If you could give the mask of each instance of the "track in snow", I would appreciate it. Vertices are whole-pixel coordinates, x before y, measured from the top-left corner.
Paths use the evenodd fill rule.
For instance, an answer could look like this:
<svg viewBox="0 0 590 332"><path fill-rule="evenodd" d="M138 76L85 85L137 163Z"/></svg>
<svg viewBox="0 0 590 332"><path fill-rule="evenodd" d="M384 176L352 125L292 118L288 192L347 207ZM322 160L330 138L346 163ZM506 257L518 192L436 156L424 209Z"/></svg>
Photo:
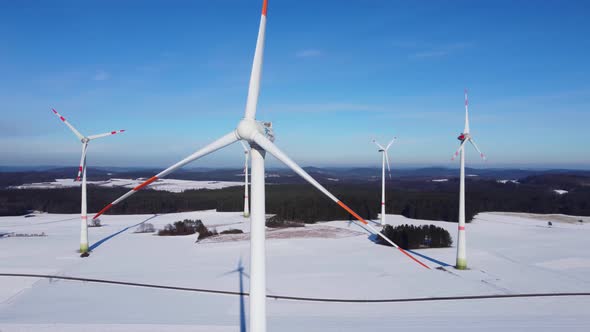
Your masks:
<svg viewBox="0 0 590 332"><path fill-rule="evenodd" d="M590 292L558 292L556 293L533 293L511 294L485 295L463 296L435 297L409 298L385 299L353 299L331 298L319 298L297 297L293 296L268 294L267 298L278 300L313 302L355 303L385 303L408 302L422 302L445 301L493 299L514 298L554 297L590 296ZM112 280L75 277L56 275L30 274L6 273L0 273L0 277L16 277L53 279L97 283L126 286L162 289L226 295L239 296L249 296L248 292L241 292L205 289L194 288L152 284L129 282Z"/></svg>

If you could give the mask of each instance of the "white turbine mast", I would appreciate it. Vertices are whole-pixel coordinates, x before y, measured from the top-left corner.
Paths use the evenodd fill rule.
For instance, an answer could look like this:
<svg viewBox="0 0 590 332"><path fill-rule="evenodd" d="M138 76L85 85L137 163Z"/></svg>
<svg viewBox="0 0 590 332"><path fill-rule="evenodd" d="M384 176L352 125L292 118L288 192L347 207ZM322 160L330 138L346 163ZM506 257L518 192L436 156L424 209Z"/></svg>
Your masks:
<svg viewBox="0 0 590 332"><path fill-rule="evenodd" d="M117 130L101 134L86 136L82 135L79 131L54 109L52 109L53 113L75 134L82 144L82 150L80 162L77 175L75 181L80 181L82 178L81 189L81 224L80 249L81 257L88 257L88 235L87 212L87 200L86 177L86 156L89 142L96 139L117 134L118 133L122 133L126 130Z"/></svg>
<svg viewBox="0 0 590 332"><path fill-rule="evenodd" d="M382 186L381 191L382 195L381 200L381 209L380 222L381 226L385 226L385 181L386 183L385 176L385 165L387 165L390 180L391 178L391 174L390 163L388 154L388 150L397 138L395 137L384 147L380 144L374 139L371 141L380 149L378 150L382 155Z"/></svg>
<svg viewBox="0 0 590 332"><path fill-rule="evenodd" d="M245 158L244 167L244 209L243 216L245 217L249 217L250 215L249 201L248 176L249 162L250 150L246 144L245 145L244 141L240 141L241 145L243 146L244 152L244 160Z"/></svg>
<svg viewBox="0 0 590 332"><path fill-rule="evenodd" d="M485 155L479 150L470 133L468 113L469 102L468 101L468 92L466 88L464 92L465 100L465 124L464 131L457 137L460 142L460 146L451 159L453 160L460 154L460 186L459 209L458 231L457 242L457 249L456 268L462 270L467 268L466 249L465 215L465 144L469 141L477 151L482 159L486 159Z"/></svg>
<svg viewBox="0 0 590 332"><path fill-rule="evenodd" d="M411 255L375 229L370 224L342 202L314 179L274 144L274 134L271 123L257 121L255 118L260 87L267 14L267 0L263 0L262 12L253 63L244 117L239 121L237 128L142 183L108 205L95 215L96 218L111 208L153 182L164 177L187 164L195 160L227 146L239 140L245 141L250 145L251 167L251 228L250 239L251 243L250 268L250 317L249 324L251 332L266 332L266 288L265 223L266 219L265 202L265 156L267 152L282 162L349 213L365 226L415 262L428 269L429 267Z"/></svg>

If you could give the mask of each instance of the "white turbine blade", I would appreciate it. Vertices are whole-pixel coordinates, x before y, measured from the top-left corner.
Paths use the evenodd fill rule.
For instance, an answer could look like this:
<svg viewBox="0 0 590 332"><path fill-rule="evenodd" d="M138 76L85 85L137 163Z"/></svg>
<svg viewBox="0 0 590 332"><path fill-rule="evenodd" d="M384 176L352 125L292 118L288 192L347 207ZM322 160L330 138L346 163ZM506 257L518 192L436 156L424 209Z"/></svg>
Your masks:
<svg viewBox="0 0 590 332"><path fill-rule="evenodd" d="M465 99L465 125L463 134L464 133L469 133L470 129L469 126L468 109L469 105L468 98L468 91L465 87L464 93Z"/></svg>
<svg viewBox="0 0 590 332"><path fill-rule="evenodd" d="M246 105L244 119L254 119L255 117L259 94L262 69L265 36L265 32L267 9L267 0L263 0L262 14L260 22L258 35L252 68Z"/></svg>
<svg viewBox="0 0 590 332"><path fill-rule="evenodd" d="M87 149L87 145L86 143L82 143L82 151L81 158L78 170L77 176L75 180L76 181L80 181L80 178L86 163L85 164Z"/></svg>
<svg viewBox="0 0 590 332"><path fill-rule="evenodd" d="M95 139L104 137L114 135L116 134L125 132L125 130L114 130L116 131L111 131L111 132L94 135L88 136L89 141L90 140L94 140Z"/></svg>
<svg viewBox="0 0 590 332"><path fill-rule="evenodd" d="M379 236L417 263L428 269L430 268L418 260L374 228L365 220L359 215L342 202L325 188L314 179L298 165L285 154L273 143L261 134L257 133L253 138L254 142L290 168L296 173L332 200Z"/></svg>
<svg viewBox="0 0 590 332"><path fill-rule="evenodd" d="M455 159L459 154L459 152L463 149L465 144L467 141L468 140L464 140L461 144L459 148L456 151L451 159L451 160L455 160Z"/></svg>
<svg viewBox="0 0 590 332"><path fill-rule="evenodd" d="M479 153L481 158L484 160L486 160L486 157L481 151L476 144L472 138L469 139L470 142L473 146L478 152Z"/></svg>
<svg viewBox="0 0 590 332"><path fill-rule="evenodd" d="M383 153L385 153L385 157L388 170L389 177L391 180L391 173L389 157L386 149Z"/></svg>
<svg viewBox="0 0 590 332"><path fill-rule="evenodd" d="M240 140L240 142L243 147L244 151L246 154L249 153L249 149L247 145L246 144L243 140Z"/></svg>
<svg viewBox="0 0 590 332"><path fill-rule="evenodd" d="M386 149L381 145L374 139L372 141L375 145L379 147L379 149L384 150Z"/></svg>
<svg viewBox="0 0 590 332"><path fill-rule="evenodd" d="M393 143L394 143L397 138L398 137L394 137L387 145L385 149L386 150L388 150Z"/></svg>
<svg viewBox="0 0 590 332"><path fill-rule="evenodd" d="M237 141L238 139L234 131L232 131L201 149L175 164L171 166L137 186L111 203L106 206L93 217L94 220L112 207L135 193L145 187L161 178L162 178L187 164L197 159L207 155Z"/></svg>
<svg viewBox="0 0 590 332"><path fill-rule="evenodd" d="M54 109L52 109L53 113L63 122L67 125L76 136L81 140L85 137L77 130L61 115Z"/></svg>

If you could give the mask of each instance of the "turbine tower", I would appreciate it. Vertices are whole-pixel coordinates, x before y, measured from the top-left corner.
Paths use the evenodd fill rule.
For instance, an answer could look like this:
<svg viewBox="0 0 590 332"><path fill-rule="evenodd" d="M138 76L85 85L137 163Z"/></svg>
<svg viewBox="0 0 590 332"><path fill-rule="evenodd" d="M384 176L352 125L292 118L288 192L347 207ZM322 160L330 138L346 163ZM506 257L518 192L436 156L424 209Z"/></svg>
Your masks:
<svg viewBox="0 0 590 332"><path fill-rule="evenodd" d="M240 141L241 145L243 146L244 152L245 163L244 166L244 211L243 216L245 217L249 217L250 215L249 200L248 179L248 170L249 166L248 163L249 159L250 151L246 144L242 141Z"/></svg>
<svg viewBox="0 0 590 332"><path fill-rule="evenodd" d="M457 240L457 249L456 268L463 270L467 268L466 253L465 215L465 144L469 141L477 151L482 159L485 160L485 155L479 150L470 133L468 113L468 109L469 105L468 100L468 93L466 88L464 92L465 100L465 124L464 131L458 136L458 140L461 142L459 147L452 158L453 161L460 152L460 186L459 209L458 235Z"/></svg>
<svg viewBox="0 0 590 332"><path fill-rule="evenodd" d="M262 12L250 80L244 116L239 122L236 129L232 131L147 180L106 206L93 217L96 218L128 197L157 180L166 176L187 164L195 160L227 146L239 140L245 141L250 145L251 167L251 199L250 268L250 331L257 332L266 332L266 300L265 211L265 157L267 152L282 162L358 220L366 227L389 243L402 253L423 267L429 269L429 267L411 255L379 232L366 221L315 180L274 144L274 131L270 122L257 121L255 117L260 88L267 13L267 0L263 0Z"/></svg>
<svg viewBox="0 0 590 332"><path fill-rule="evenodd" d="M385 148L374 139L371 141L376 144L379 149L378 151L382 153L382 183L381 214L380 223L383 227L385 224L385 167L386 163L389 174L389 178L391 179L391 173L389 159L387 151L396 139L395 136L387 145Z"/></svg>
<svg viewBox="0 0 590 332"><path fill-rule="evenodd" d="M87 212L87 200L86 177L86 157L89 141L123 132L126 130L113 131L106 133L88 136L84 136L76 129L62 116L54 109L52 109L53 113L75 134L82 144L82 151L80 163L75 181L79 181L82 176L81 191L81 224L80 249L81 257L88 257L88 235Z"/></svg>

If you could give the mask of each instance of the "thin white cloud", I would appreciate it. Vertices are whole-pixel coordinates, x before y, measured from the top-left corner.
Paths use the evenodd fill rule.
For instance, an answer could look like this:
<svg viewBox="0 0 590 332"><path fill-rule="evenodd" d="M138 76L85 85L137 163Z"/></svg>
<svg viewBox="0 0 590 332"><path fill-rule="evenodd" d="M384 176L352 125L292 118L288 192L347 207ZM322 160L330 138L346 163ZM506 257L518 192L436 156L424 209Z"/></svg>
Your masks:
<svg viewBox="0 0 590 332"><path fill-rule="evenodd" d="M422 42L414 41L409 42L394 42L393 45L395 47L407 50L415 51L407 56L410 58L415 59L437 58L445 57L463 50L472 46L470 43L461 42L442 44L431 44Z"/></svg>
<svg viewBox="0 0 590 332"><path fill-rule="evenodd" d="M278 111L285 112L314 112L318 113L331 112L357 112L361 111L372 112L380 112L388 110L380 105L361 104L351 103L319 103L317 104L294 104L274 105L268 108Z"/></svg>
<svg viewBox="0 0 590 332"><path fill-rule="evenodd" d="M93 75L93 80L98 81L104 81L109 79L110 78L110 74L106 72L101 70L101 71L96 72L94 76Z"/></svg>
<svg viewBox="0 0 590 332"><path fill-rule="evenodd" d="M420 52L416 53L411 56L413 58L423 58L442 57L447 55L451 52L444 50L439 50L437 51L428 51Z"/></svg>
<svg viewBox="0 0 590 332"><path fill-rule="evenodd" d="M323 53L322 51L315 49L305 49L307 50L302 50L297 52L296 55L296 57L304 58L315 57L321 56Z"/></svg>

